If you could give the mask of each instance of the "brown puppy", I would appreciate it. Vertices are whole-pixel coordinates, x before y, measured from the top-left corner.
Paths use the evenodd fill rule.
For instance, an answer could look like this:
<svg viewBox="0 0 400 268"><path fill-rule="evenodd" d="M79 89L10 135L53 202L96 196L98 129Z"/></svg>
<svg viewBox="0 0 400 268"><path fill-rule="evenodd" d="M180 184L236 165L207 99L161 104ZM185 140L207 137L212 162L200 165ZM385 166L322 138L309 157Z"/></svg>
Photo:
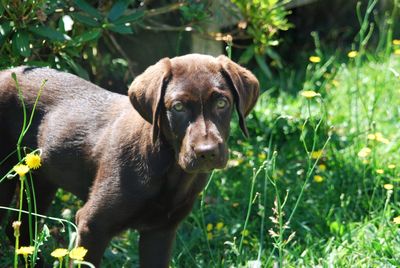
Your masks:
<svg viewBox="0 0 400 268"><path fill-rule="evenodd" d="M21 105L11 73L16 73L28 110L32 109L35 98L43 80L48 79L38 104L33 124L24 141L25 146L42 149L43 165L35 174L39 213L44 213L59 186L71 192L86 202L76 215L79 231L77 244L88 249L87 260L98 266L105 249L112 237L127 228L136 228L140 234L140 267L168 267L169 260L177 226L191 210L196 198L205 185L210 170L224 167L228 159L227 139L229 135L231 116L235 106L243 133L249 135L244 120L255 104L259 94L259 85L256 77L224 56L216 57L194 54L169 59L165 58L149 68L134 80L128 91L129 97L109 92L73 75L45 68L21 67L0 72L0 160L13 150L21 127ZM0 185L0 205L9 205L13 195L16 179ZM3 175L12 166L14 159L0 169Z"/></svg>

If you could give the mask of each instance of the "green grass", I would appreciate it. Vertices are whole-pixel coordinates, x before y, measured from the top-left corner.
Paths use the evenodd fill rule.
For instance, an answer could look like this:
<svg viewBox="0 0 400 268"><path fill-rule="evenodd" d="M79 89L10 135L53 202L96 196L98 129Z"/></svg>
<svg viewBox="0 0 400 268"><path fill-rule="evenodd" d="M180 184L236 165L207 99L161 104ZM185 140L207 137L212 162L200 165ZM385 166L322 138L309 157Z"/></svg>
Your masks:
<svg viewBox="0 0 400 268"><path fill-rule="evenodd" d="M304 57L305 61L312 54L321 57L320 63L305 62L305 77L298 83L304 86L297 90L313 90L321 95L310 99L303 97L300 93L293 95L278 86L285 83L275 80L274 85L264 90L256 107L247 120L252 138L245 140L234 121L230 142L231 158L228 168L214 172L209 184L202 194L192 213L180 226L171 267L247 267L259 259L263 267L388 267L400 267L400 237L399 226L392 220L400 214L400 154L400 108L400 55L396 55L395 50L400 48L392 43L392 28L387 28L377 46L369 44L369 18L359 14L361 27L358 40L353 47L359 54L354 58L347 58L347 51L337 51L334 56L325 53L315 33L316 51ZM106 252L103 262L105 267L136 267L138 262L138 234L134 231L127 231L114 239ZM45 256L49 257L50 252L57 247L67 247L73 235L73 228L53 221L45 220L51 235L41 248ZM60 190L49 215L71 219L81 202L70 194ZM12 267L14 250L2 242L0 246L0 267ZM369 147L370 153L364 157L360 156L360 151ZM384 189L385 184L394 185L392 190ZM317 175L322 181L314 181ZM321 154L312 154L323 149ZM1 242L5 239L0 233Z"/></svg>

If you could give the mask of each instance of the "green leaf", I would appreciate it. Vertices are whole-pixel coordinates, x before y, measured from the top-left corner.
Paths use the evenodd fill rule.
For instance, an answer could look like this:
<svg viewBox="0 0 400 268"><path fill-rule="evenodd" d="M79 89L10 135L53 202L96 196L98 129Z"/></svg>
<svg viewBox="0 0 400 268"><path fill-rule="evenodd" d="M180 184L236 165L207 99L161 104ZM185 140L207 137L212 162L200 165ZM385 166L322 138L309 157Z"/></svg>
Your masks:
<svg viewBox="0 0 400 268"><path fill-rule="evenodd" d="M71 57L64 53L60 53L60 55L65 61L72 69L77 75L87 80L89 80L89 75L87 71L81 66L72 59Z"/></svg>
<svg viewBox="0 0 400 268"><path fill-rule="evenodd" d="M121 17L115 21L114 20L114 24L122 24L130 22L132 22L136 21L140 19L144 16L144 11L140 10L138 11L136 11L128 15Z"/></svg>
<svg viewBox="0 0 400 268"><path fill-rule="evenodd" d="M102 19L102 16L100 12L95 8L90 5L90 4L83 0L74 0L75 4L82 10L89 14L89 15L99 19Z"/></svg>
<svg viewBox="0 0 400 268"><path fill-rule="evenodd" d="M118 0L112 7L108 15L108 17L110 21L114 21L120 17L124 12L129 4L129 1L127 0Z"/></svg>
<svg viewBox="0 0 400 268"><path fill-rule="evenodd" d="M270 69L266 63L264 57L260 55L256 54L255 53L255 58L258 65L263 72L268 78L272 78L272 74Z"/></svg>
<svg viewBox="0 0 400 268"><path fill-rule="evenodd" d="M29 57L31 54L31 50L29 46L29 34L25 31L18 31L13 35L12 42L12 48L15 54L16 53L17 53L24 57Z"/></svg>
<svg viewBox="0 0 400 268"><path fill-rule="evenodd" d="M0 46L2 46L7 39L8 36L12 28L11 26L11 22L6 22L0 25Z"/></svg>
<svg viewBox="0 0 400 268"><path fill-rule="evenodd" d="M4 12L4 8L2 2L0 2L0 16L2 16Z"/></svg>
<svg viewBox="0 0 400 268"><path fill-rule="evenodd" d="M109 25L107 28L112 31L115 32L122 34L132 34L133 32L131 27L129 26L127 26L123 24L118 24L120 25Z"/></svg>
<svg viewBox="0 0 400 268"><path fill-rule="evenodd" d="M67 35L65 34L52 29L46 26L37 26L35 27L29 27L29 31L35 34L36 35L55 41L64 41L72 39Z"/></svg>
<svg viewBox="0 0 400 268"><path fill-rule="evenodd" d="M91 17L77 13L73 13L71 14L70 14L72 18L84 24L92 27L96 27L100 26L100 23L95 19Z"/></svg>
<svg viewBox="0 0 400 268"><path fill-rule="evenodd" d="M244 51L240 57L239 62L240 64L244 64L245 65L253 58L255 53L254 49L255 49L254 45L251 45Z"/></svg>
<svg viewBox="0 0 400 268"><path fill-rule="evenodd" d="M101 34L101 30L99 29L94 29L92 30L87 32L81 35L75 36L72 42L73 45L80 45L94 40L99 38Z"/></svg>

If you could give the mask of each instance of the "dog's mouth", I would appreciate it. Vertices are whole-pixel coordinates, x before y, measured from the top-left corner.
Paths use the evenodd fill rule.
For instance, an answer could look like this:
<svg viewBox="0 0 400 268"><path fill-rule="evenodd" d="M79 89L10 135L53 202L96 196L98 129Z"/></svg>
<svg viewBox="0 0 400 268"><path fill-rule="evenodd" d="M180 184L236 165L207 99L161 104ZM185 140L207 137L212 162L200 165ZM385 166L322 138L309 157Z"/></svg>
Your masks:
<svg viewBox="0 0 400 268"><path fill-rule="evenodd" d="M221 169L225 168L226 165L228 160L228 154L221 156L217 159L207 161L189 156L185 156L181 157L180 158L178 162L180 166L185 172L190 173L208 173L215 169Z"/></svg>

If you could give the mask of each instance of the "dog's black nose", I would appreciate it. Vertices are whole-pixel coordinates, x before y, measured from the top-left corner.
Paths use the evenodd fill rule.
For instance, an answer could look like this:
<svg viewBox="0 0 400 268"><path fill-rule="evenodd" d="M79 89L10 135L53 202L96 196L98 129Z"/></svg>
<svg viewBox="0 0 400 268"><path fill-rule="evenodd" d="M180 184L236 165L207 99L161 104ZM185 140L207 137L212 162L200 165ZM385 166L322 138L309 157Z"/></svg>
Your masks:
<svg viewBox="0 0 400 268"><path fill-rule="evenodd" d="M198 158L204 160L215 160L217 157L219 153L219 148L217 143L214 144L210 143L206 143L202 144L199 144L194 147L194 151L197 157Z"/></svg>

